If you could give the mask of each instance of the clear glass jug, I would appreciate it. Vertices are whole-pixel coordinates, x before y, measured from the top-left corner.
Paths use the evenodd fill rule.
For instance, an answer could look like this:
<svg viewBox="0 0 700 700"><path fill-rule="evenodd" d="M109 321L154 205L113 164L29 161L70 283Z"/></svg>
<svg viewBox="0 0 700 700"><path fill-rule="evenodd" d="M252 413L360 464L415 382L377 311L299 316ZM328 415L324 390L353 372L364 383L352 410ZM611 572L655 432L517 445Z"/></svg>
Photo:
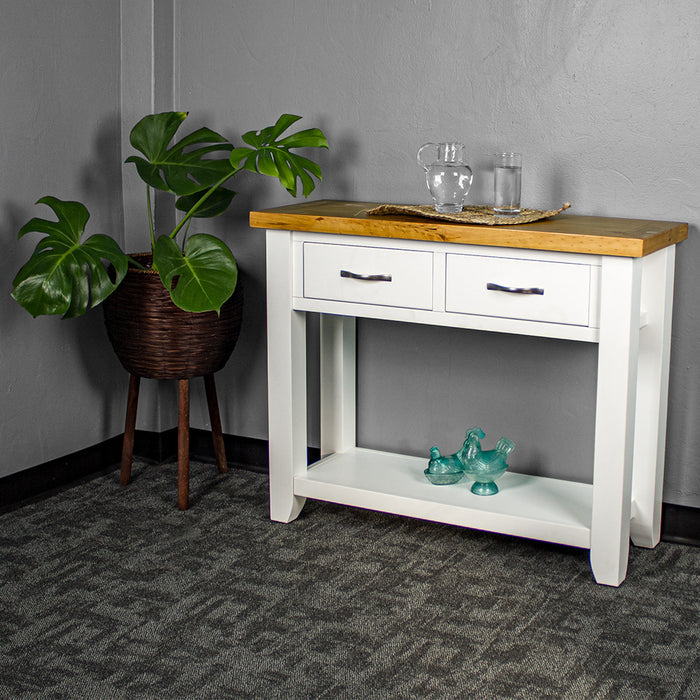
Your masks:
<svg viewBox="0 0 700 700"><path fill-rule="evenodd" d="M434 203L435 211L443 213L458 213L462 211L465 199L470 189L472 182L472 170L466 163L464 159L464 143L445 142L443 143L426 143L418 150L417 157L418 162L424 169L426 173L426 181Z"/></svg>

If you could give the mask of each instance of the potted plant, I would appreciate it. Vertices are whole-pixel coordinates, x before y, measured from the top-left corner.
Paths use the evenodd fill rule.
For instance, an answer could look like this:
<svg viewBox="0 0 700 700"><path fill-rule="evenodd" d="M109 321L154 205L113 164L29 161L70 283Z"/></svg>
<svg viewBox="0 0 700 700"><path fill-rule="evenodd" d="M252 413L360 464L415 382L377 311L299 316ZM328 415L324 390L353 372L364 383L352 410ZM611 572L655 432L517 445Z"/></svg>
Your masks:
<svg viewBox="0 0 700 700"><path fill-rule="evenodd" d="M169 330L166 322L178 317L188 326L201 325L200 336L208 341L203 353L212 358L214 329L220 328L231 349L220 353L226 362L237 336L220 317L231 306L239 275L234 255L222 239L203 233L187 234L193 218L215 217L226 211L236 193L223 186L243 169L276 178L295 197L299 181L305 197L315 189L314 177L321 179L320 166L291 149L329 146L321 130L313 128L282 136L300 117L284 113L273 126L243 134L244 147L235 147L220 134L203 127L172 143L179 128L188 115L184 112L168 112L144 116L131 131L130 143L141 154L128 157L146 185L149 253L126 255L112 237L100 233L82 240L89 214L84 204L46 196L37 201L52 209L58 221L33 218L19 230L19 238L32 231L46 234L14 279L12 297L33 315L56 314L70 319L106 301L105 318L109 337L123 365L133 374L163 378L189 376L210 373L196 368L195 347L182 332L182 323ZM172 231L156 233L152 214L154 189L172 194L181 218ZM165 329L155 328L153 315L142 322L142 305L151 301L157 304L166 323ZM145 333L154 335L154 342L133 342ZM213 362L213 372L223 366L220 359ZM170 337L170 347L163 343L164 334Z"/></svg>
<svg viewBox="0 0 700 700"><path fill-rule="evenodd" d="M131 131L130 142L139 154L128 157L147 187L149 251L126 255L112 237L100 233L82 240L89 213L82 203L45 196L37 201L53 210L57 220L33 218L19 230L19 238L32 231L45 234L13 281L12 297L33 315L60 315L64 318L78 317L102 303L108 335L120 361L131 375L123 453L121 484L129 483L139 377L180 379L180 420L188 378L204 375L220 472L226 470L212 374L225 365L237 340L241 324L242 294L235 257L224 241L208 233L188 233L192 218L216 217L226 211L236 193L223 186L243 169L276 178L295 197L299 183L305 197L315 189L314 177L321 180L320 166L292 149L329 146L323 133L315 127L282 136L301 117L284 113L273 126L243 134L243 147L235 147L215 131L203 127L172 143L187 114L183 112L168 112L144 116ZM182 217L172 231L164 233L155 231L153 216L154 189L169 193ZM179 448L179 507L187 508L187 461Z"/></svg>
<svg viewBox="0 0 700 700"><path fill-rule="evenodd" d="M237 279L235 258L223 240L204 233L187 234L192 218L213 217L225 212L236 193L223 185L243 169L274 177L295 197L299 181L305 197L316 188L312 175L321 180L321 167L291 150L297 148L329 146L320 129L308 129L280 138L300 117L283 114L273 126L243 134L245 146L236 148L221 135L207 128L200 128L170 145L178 129L187 116L187 112L168 112L145 116L131 131L130 142L142 155L132 155L125 161L134 164L146 186L151 264L176 307L189 312L218 311L235 290ZM12 297L33 315L57 314L67 318L79 316L106 300L121 284L129 267L144 268L143 261L125 254L113 238L99 233L81 241L89 215L85 205L48 196L37 201L54 210L57 222L34 217L19 230L19 238L32 231L46 234L14 279ZM184 215L171 232L156 234L152 215L152 197L154 188L175 195L175 207Z"/></svg>

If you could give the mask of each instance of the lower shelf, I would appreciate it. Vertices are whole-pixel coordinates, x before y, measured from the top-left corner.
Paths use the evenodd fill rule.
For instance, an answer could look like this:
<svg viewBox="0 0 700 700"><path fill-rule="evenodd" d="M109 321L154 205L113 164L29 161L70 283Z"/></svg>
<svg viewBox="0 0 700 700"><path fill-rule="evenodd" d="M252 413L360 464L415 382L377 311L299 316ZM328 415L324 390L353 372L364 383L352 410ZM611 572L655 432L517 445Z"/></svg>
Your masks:
<svg viewBox="0 0 700 700"><path fill-rule="evenodd" d="M333 454L310 466L307 472L294 480L294 495L330 502L427 520L584 548L590 548L592 485L507 472L497 481L499 493L492 496L477 496L470 492L471 481L464 480L456 485L436 486L429 483L423 474L428 459L358 448L354 448L345 452Z"/></svg>

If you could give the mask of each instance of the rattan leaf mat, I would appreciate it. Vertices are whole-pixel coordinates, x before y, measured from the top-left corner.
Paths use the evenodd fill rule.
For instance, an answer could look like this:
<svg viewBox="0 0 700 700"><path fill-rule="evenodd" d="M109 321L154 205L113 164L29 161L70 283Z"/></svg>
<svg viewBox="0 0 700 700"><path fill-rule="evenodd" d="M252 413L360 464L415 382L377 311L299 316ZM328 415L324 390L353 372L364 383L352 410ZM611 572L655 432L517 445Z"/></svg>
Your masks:
<svg viewBox="0 0 700 700"><path fill-rule="evenodd" d="M384 204L365 211L367 215L382 215L403 214L447 221L455 223L492 225L509 225L530 223L551 217L570 207L570 203L566 203L559 209L550 211L530 209L522 209L520 214L516 216L495 216L491 206L465 206L461 213L437 213L432 205L404 205Z"/></svg>

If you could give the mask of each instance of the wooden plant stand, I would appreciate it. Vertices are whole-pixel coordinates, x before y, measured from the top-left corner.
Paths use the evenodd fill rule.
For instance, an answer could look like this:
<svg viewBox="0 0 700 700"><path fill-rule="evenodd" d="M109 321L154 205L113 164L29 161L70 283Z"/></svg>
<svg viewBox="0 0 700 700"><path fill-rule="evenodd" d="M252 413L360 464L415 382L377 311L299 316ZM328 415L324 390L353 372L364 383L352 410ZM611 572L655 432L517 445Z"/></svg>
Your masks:
<svg viewBox="0 0 700 700"><path fill-rule="evenodd" d="M185 511L189 506L189 377L178 380L178 508ZM141 376L130 374L130 379L122 453L120 477L120 483L124 486L130 483L131 475L136 418ZM219 473L227 473L228 471L214 377L213 373L203 376L211 425L215 455Z"/></svg>

